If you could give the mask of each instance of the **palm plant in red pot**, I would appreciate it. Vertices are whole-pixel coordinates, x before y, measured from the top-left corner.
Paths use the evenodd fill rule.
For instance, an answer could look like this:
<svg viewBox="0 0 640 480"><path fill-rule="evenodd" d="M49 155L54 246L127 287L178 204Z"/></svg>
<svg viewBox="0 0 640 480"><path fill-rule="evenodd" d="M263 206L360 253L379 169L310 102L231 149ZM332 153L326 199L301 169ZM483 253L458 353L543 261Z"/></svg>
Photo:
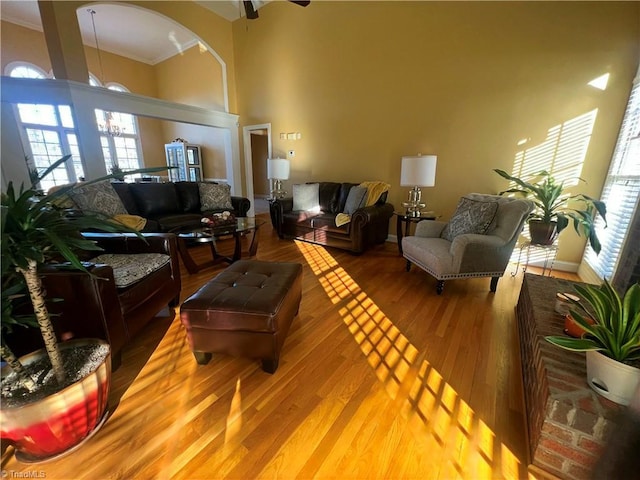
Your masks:
<svg viewBox="0 0 640 480"><path fill-rule="evenodd" d="M54 163L28 188L21 187L17 192L11 182L1 197L2 228L1 237L3 290L2 303L2 323L4 328L36 318L46 348L17 359L3 340L1 354L7 366L2 369L2 403L0 409L0 436L14 445L18 459L25 461L38 461L56 456L76 446L96 430L106 412L111 369L109 344L98 339L74 340L58 343L52 324L38 270L43 264L68 262L68 267L87 271L77 254L81 251L100 249L95 242L82 236L81 232L89 230L108 232L133 232L129 228L98 213L71 217L58 203L74 186L65 187L49 195L41 195L36 188L37 182L71 157L66 156ZM23 317L15 314L14 305L17 299L29 299L34 315ZM108 176L83 185L112 178Z"/></svg>

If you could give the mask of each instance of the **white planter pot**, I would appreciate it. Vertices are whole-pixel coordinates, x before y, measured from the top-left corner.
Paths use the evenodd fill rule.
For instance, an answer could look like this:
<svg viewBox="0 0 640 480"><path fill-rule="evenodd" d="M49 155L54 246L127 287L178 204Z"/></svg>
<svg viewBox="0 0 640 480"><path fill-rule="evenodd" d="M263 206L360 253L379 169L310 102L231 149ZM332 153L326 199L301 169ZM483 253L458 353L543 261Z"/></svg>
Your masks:
<svg viewBox="0 0 640 480"><path fill-rule="evenodd" d="M586 351L587 377L587 381L591 388L599 394L608 399L616 403L623 405L629 404L640 382L640 369L621 363L606 356L597 351Z"/></svg>

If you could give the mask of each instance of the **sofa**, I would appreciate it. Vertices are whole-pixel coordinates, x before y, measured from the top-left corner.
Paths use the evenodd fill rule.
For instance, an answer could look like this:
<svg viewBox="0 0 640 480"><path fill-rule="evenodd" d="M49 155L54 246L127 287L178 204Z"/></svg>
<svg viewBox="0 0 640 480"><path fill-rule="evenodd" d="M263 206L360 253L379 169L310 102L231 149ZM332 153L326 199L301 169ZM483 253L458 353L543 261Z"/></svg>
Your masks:
<svg viewBox="0 0 640 480"><path fill-rule="evenodd" d="M276 199L270 202L270 211L272 223L279 237L283 239L296 239L325 246L338 248L357 254L361 254L373 245L385 242L388 235L389 221L393 214L394 206L386 202L388 192L383 192L371 206L353 205L349 213L350 221L338 227L335 219L346 212L353 196L352 188L361 185L356 183L318 182L310 182L303 185L317 185L317 200L300 202L295 200L297 186L299 191L306 187L293 185L294 196Z"/></svg>
<svg viewBox="0 0 640 480"><path fill-rule="evenodd" d="M230 186L213 182L172 182L158 183L150 182L132 183L103 181L86 185L77 184L69 193L72 208L82 210L98 211L110 217L126 216L128 221L138 218L141 222L139 227L133 227L145 232L170 232L181 227L198 226L203 215L229 211L240 217L245 217L250 207L250 202L246 197L230 196Z"/></svg>
<svg viewBox="0 0 640 480"><path fill-rule="evenodd" d="M99 259L110 262L115 259L111 264L90 262L86 263L89 273L70 269L62 265L47 265L41 271L41 277L48 299L59 299L63 301L49 301L48 307L53 315L54 329L59 340L68 340L74 338L98 338L106 340L111 346L113 369L119 367L123 347L136 335L164 308L178 306L180 298L181 282L176 236L172 234L143 234L144 239L131 234L84 233L85 237L95 240L105 251L89 253ZM16 327L6 338L7 343L17 355L22 355L43 347L42 339L37 328L24 329ZM133 276L132 271L138 268L138 277ZM122 264L122 258L129 259L129 264ZM124 287L115 284L130 283Z"/></svg>

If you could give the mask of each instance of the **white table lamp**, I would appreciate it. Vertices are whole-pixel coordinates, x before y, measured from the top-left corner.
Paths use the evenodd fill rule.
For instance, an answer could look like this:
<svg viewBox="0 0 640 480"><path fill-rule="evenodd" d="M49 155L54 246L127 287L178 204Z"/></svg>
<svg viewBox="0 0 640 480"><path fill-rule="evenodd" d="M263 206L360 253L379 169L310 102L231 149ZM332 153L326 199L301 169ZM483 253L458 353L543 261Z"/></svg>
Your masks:
<svg viewBox="0 0 640 480"><path fill-rule="evenodd" d="M401 167L401 186L408 186L412 187L409 193L407 202L403 202L403 205L406 209L406 215L411 216L420 216L420 210L426 206L421 200L421 191L420 187L435 186L435 179L437 155L423 155L419 154L416 156L403 156Z"/></svg>
<svg viewBox="0 0 640 480"><path fill-rule="evenodd" d="M271 191L272 198L282 198L287 193L282 188L282 180L286 180L289 179L290 169L290 164L288 160L281 158L269 158L267 161L267 175L269 179L273 181L273 188Z"/></svg>

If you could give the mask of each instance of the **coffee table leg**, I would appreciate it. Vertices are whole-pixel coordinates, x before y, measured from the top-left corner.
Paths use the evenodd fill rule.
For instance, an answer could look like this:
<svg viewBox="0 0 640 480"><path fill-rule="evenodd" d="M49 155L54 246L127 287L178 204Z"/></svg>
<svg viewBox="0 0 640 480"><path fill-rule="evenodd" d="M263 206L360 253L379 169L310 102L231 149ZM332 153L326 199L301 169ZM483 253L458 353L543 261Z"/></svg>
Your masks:
<svg viewBox="0 0 640 480"><path fill-rule="evenodd" d="M252 257L256 255L258 247L259 241L259 225L256 225L255 229L254 229L252 238L249 250L249 255Z"/></svg>
<svg viewBox="0 0 640 480"><path fill-rule="evenodd" d="M237 261L241 259L241 250L242 252L241 243L241 233L236 232L234 235L235 244L233 256L231 262L231 263Z"/></svg>
<svg viewBox="0 0 640 480"><path fill-rule="evenodd" d="M185 240L179 237L177 242L180 255L187 270L191 274L197 273L199 270L198 266L196 265L188 251Z"/></svg>

